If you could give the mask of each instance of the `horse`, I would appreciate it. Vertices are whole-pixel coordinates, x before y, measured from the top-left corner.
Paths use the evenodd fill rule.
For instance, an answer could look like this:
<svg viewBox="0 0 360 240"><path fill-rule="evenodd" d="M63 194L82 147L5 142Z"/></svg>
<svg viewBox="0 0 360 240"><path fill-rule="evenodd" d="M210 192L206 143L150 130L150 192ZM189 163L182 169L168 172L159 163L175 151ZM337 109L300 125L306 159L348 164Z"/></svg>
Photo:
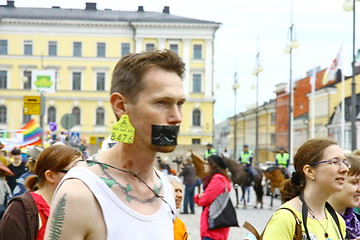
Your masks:
<svg viewBox="0 0 360 240"><path fill-rule="evenodd" d="M281 168L280 168L276 166L273 166L266 169L265 174L265 179L270 181L271 200L270 205L270 209L273 205L273 200L275 193L275 189L277 188L279 189L281 185L284 181L285 180L285 176Z"/></svg>
<svg viewBox="0 0 360 240"><path fill-rule="evenodd" d="M250 186L249 175L244 166L243 166L238 162L226 157L223 158L228 167L228 168L231 173L231 180L232 180L236 195L236 207L237 209L239 204L238 191L238 186L240 186L242 190L243 208L246 208L246 203L245 196L246 194L245 187ZM254 207L255 208L257 208L258 203L262 209L263 207L263 188L262 183L263 175L263 171L260 167L256 166L254 168L257 173L254 177L254 185L253 187L255 191L256 195L256 203Z"/></svg>
<svg viewBox="0 0 360 240"><path fill-rule="evenodd" d="M196 170L196 176L201 179L208 174L205 171L204 166L205 162L199 155L195 153L191 150L188 154L187 157L190 157L192 159L194 166Z"/></svg>

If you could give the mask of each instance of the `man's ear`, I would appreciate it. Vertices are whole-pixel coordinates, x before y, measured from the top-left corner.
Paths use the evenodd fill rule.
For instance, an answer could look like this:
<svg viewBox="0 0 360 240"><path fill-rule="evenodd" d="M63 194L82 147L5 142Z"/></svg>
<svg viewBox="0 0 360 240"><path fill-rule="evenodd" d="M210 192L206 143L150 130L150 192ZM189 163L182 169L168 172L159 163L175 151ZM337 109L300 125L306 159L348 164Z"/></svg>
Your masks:
<svg viewBox="0 0 360 240"><path fill-rule="evenodd" d="M47 170L44 175L46 180L51 183L54 183L55 181L55 175L54 177L55 173L51 170Z"/></svg>
<svg viewBox="0 0 360 240"><path fill-rule="evenodd" d="M126 107L125 109L126 99L122 94L115 92L111 95L110 100L110 102L112 106L113 112L120 118L121 115L125 113L126 113Z"/></svg>

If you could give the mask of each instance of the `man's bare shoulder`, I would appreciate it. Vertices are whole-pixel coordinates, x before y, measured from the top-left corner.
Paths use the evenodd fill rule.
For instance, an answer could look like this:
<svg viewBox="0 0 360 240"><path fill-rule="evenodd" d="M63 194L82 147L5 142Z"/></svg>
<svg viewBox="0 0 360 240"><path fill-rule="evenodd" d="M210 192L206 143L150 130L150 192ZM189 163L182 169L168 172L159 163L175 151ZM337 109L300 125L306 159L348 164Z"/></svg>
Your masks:
<svg viewBox="0 0 360 240"><path fill-rule="evenodd" d="M101 230L103 227L103 223L100 219L103 219L100 207L95 197L87 187L81 180L69 178L65 180L59 188L51 204L51 212L47 226L45 239L96 239L88 236L97 235L99 232L105 234L105 230ZM100 224L94 228L94 223L89 219L98 219L97 222Z"/></svg>

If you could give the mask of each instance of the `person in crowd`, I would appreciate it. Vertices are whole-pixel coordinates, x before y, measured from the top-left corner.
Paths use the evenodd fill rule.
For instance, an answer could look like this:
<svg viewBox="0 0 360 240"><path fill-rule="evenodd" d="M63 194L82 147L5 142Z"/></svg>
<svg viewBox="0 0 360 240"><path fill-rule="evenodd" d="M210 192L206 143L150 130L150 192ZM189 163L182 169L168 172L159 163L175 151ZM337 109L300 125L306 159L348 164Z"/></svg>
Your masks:
<svg viewBox="0 0 360 240"><path fill-rule="evenodd" d="M22 154L20 149L14 148L11 152L13 159L14 161L7 167L15 174L12 176L8 176L7 175L6 180L11 190L12 191L13 191L16 185L16 180L24 173L28 171L28 168L24 165L26 165L26 163L22 161Z"/></svg>
<svg viewBox="0 0 360 240"><path fill-rule="evenodd" d="M250 149L249 151L249 146L246 144L243 145L243 150L240 155L239 160L239 161L245 168L245 169L249 176L249 185L252 185L256 173L252 165L252 161L254 156L252 151Z"/></svg>
<svg viewBox="0 0 360 240"><path fill-rule="evenodd" d="M4 177L8 175L13 175L12 171L4 164L1 161L0 164L0 219L1 219L7 207L8 200L12 197L12 193Z"/></svg>
<svg viewBox="0 0 360 240"><path fill-rule="evenodd" d="M275 212L265 229L263 239L270 240L285 240L293 239L295 232L295 220L294 216L288 209L292 210L302 221L302 238L323 240L328 239L344 239L346 227L344 221L340 215L335 212L327 202L331 195L343 189L346 176L349 170L349 164L342 150L337 143L329 139L320 139L316 138L307 141L300 146L294 157L294 165L295 171L290 179L285 180L284 186L281 190L282 199L284 203L279 210Z"/></svg>
<svg viewBox="0 0 360 240"><path fill-rule="evenodd" d="M190 159L191 158L186 158L184 162L184 166L182 170L179 174L179 177L183 176L183 183L185 186L185 192L184 197L183 210L182 214L189 214L188 207L190 207L190 212L191 214L195 214L194 200L195 188L196 181L197 179L196 174L196 170Z"/></svg>
<svg viewBox="0 0 360 240"><path fill-rule="evenodd" d="M205 161L209 156L213 155L216 155L216 150L214 149L212 144L210 143L209 142L206 146L207 149L205 150L204 157Z"/></svg>
<svg viewBox="0 0 360 240"><path fill-rule="evenodd" d="M31 192L27 191L21 195L13 198L10 203L3 217L0 222L0 239L16 239L39 240L44 239L44 235L50 210L49 204L50 205L54 192L60 181L71 167L72 167L75 161L82 159L82 153L78 150L69 146L63 145L54 145L45 149L40 153L34 172L35 175L29 176L26 180L26 186Z"/></svg>
<svg viewBox="0 0 360 240"><path fill-rule="evenodd" d="M177 176L169 175L167 177L174 190L175 202L177 211L180 210L183 197L183 189L182 184L180 180ZM177 240L186 240L188 239L188 235L185 224L177 217L176 216L174 223L174 239Z"/></svg>
<svg viewBox="0 0 360 240"><path fill-rule="evenodd" d="M22 174L16 181L16 185L13 191L13 196L17 196L22 194L26 191L25 182L27 178L28 177L36 174L34 172L36 165L38 156L42 151L44 149L38 146L33 146L29 148L28 154L29 156L25 166L28 168L28 171Z"/></svg>
<svg viewBox="0 0 360 240"><path fill-rule="evenodd" d="M285 152L285 148L284 147L280 147L279 150L279 154L278 152L275 156L275 165L281 168L284 174L286 179L290 178L290 173L288 169L290 162L290 158L289 154Z"/></svg>
<svg viewBox="0 0 360 240"><path fill-rule="evenodd" d="M230 228L229 227L210 230L208 228L208 222L209 208L211 203L215 200L217 196L227 191L231 191L231 185L230 180L227 173L227 166L224 161L219 155L213 155L208 158L209 171L211 178L209 182L206 187L204 192L200 194L196 194L194 198L195 203L203 207L200 222L200 233L202 240L227 240Z"/></svg>
<svg viewBox="0 0 360 240"><path fill-rule="evenodd" d="M222 157L225 158L230 158L230 155L227 149L228 148L224 148L224 150L222 154Z"/></svg>
<svg viewBox="0 0 360 240"><path fill-rule="evenodd" d="M10 163L10 161L7 156L7 151L3 149L0 149L0 162L1 162L6 166L8 166Z"/></svg>
<svg viewBox="0 0 360 240"><path fill-rule="evenodd" d="M344 186L342 191L334 193L330 197L328 201L335 210L344 218L346 225L346 239L360 239L360 220L359 222L360 215L355 213L354 212L353 208L358 206L360 202L360 158L350 155L346 157L349 163L350 168L345 180Z"/></svg>
<svg viewBox="0 0 360 240"><path fill-rule="evenodd" d="M138 53L128 54L117 63L113 72L111 87L110 102L114 113L118 121L112 128L111 139L119 141L108 150L103 151L89 159L82 161L69 171L55 194L45 239L53 239L54 234L59 239L118 239L120 235L122 239L147 239L168 240L174 238L173 222L175 218L175 203L173 195L173 190L165 175L155 168L156 158L159 152L164 153L172 152L177 144L177 137L182 119L182 106L185 101L185 97L182 80L184 73L185 64L177 54L170 50L155 50ZM64 210L64 217L56 214L59 210ZM57 227L56 223L63 219L61 226Z"/></svg>
<svg viewBox="0 0 360 240"><path fill-rule="evenodd" d="M352 155L357 157L360 158L360 149L355 149L352 153ZM359 213L360 215L360 202L359 205L355 207L354 208L354 212Z"/></svg>

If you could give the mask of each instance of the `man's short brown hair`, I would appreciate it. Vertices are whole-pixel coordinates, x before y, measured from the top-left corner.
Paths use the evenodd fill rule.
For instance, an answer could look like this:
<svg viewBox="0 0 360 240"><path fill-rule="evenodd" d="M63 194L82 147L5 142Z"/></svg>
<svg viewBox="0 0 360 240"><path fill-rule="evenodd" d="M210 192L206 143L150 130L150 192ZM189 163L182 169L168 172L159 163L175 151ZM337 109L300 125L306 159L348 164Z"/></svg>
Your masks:
<svg viewBox="0 0 360 240"><path fill-rule="evenodd" d="M185 65L181 58L174 52L170 50L164 49L166 50L157 50L149 51L138 53L129 54L125 56L118 62L113 71L110 94L117 92L127 97L131 101L136 102L138 93L143 90L144 86L143 81L143 77L147 71L154 67L173 72L175 72L182 80L184 76Z"/></svg>

